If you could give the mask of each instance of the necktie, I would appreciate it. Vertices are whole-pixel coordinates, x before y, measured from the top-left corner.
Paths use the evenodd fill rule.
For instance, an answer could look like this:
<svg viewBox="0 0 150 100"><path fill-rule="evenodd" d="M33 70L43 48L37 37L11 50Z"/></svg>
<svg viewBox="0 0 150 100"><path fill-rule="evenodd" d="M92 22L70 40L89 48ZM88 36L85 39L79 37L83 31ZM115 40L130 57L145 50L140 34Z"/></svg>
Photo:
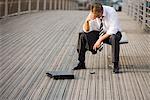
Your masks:
<svg viewBox="0 0 150 100"><path fill-rule="evenodd" d="M103 24L102 19L100 19L101 21L100 29L99 36L103 36L104 35Z"/></svg>
<svg viewBox="0 0 150 100"><path fill-rule="evenodd" d="M100 19L101 21L100 30L99 35L100 37L104 35L105 33L103 29L103 24L102 19ZM100 52L103 48L103 41L100 45L100 47L98 49Z"/></svg>

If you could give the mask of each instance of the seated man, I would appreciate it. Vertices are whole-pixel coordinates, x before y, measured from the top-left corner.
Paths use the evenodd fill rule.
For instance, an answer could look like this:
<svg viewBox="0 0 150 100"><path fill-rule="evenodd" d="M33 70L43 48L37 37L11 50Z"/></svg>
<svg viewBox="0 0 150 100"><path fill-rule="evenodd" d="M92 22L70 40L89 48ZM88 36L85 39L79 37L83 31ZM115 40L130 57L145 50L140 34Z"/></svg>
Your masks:
<svg viewBox="0 0 150 100"><path fill-rule="evenodd" d="M79 55L78 60L79 60L79 64L72 70L75 70L86 69L85 64L85 54L87 50L91 51L93 53L91 54L96 54L98 49L100 48L102 43L107 43L112 45L112 61L114 64L114 68L113 72L116 73L120 72L119 71L119 51L120 47L119 46L119 42L122 36L121 34L121 30L116 11L111 7L107 6L103 6L99 3L95 3L91 5L90 12L85 21L83 25L83 30L84 32L79 33L78 44L77 51Z"/></svg>

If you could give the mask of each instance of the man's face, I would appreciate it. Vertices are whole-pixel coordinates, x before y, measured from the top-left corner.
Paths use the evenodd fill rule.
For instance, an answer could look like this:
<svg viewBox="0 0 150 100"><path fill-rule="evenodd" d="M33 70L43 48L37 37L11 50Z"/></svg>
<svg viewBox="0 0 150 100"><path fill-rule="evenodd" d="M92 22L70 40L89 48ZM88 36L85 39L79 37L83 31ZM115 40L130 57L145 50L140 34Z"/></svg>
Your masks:
<svg viewBox="0 0 150 100"><path fill-rule="evenodd" d="M103 15L102 11L98 11L94 8L93 7L93 11L92 11L94 19L102 17L102 13Z"/></svg>

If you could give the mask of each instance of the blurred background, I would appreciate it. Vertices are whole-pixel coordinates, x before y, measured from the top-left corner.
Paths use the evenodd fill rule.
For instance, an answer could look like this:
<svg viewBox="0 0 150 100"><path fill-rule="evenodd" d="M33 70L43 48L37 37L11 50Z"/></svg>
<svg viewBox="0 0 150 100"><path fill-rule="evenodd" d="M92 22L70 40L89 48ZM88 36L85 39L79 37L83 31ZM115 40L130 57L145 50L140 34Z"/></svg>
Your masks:
<svg viewBox="0 0 150 100"><path fill-rule="evenodd" d="M0 0L0 19L5 18L9 16L19 15L27 13L38 12L38 11L55 10L89 10L91 2L100 2L104 5L108 5L109 6L114 7L115 10L119 12L122 11L124 12L135 19L137 22L141 23L143 27L150 27L150 0Z"/></svg>
<svg viewBox="0 0 150 100"><path fill-rule="evenodd" d="M100 2L105 5L108 5L114 7L117 11L121 11L122 10L122 6L123 2L122 0L0 0L0 17L2 17L13 14L13 15L16 14L27 13L33 11L31 12L42 10L88 10L90 6L91 2L96 1L96 2Z"/></svg>
<svg viewBox="0 0 150 100"><path fill-rule="evenodd" d="M100 2L104 5L110 6L114 7L116 11L121 11L122 10L122 6L123 2L122 0L78 0L78 6L79 8L77 9L81 10L85 10L90 8L90 6L91 2L96 1L96 2Z"/></svg>

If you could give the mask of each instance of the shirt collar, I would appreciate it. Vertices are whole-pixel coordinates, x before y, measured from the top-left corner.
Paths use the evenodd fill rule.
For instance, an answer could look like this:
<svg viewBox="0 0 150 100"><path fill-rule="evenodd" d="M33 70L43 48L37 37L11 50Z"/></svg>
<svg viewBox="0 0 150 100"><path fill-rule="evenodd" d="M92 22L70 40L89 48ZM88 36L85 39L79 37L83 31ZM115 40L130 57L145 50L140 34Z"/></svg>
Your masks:
<svg viewBox="0 0 150 100"><path fill-rule="evenodd" d="M102 17L100 17L101 20L106 16L106 12L103 6L103 12Z"/></svg>
<svg viewBox="0 0 150 100"><path fill-rule="evenodd" d="M104 7L103 8L103 15L101 16L105 17L106 15L106 11Z"/></svg>

